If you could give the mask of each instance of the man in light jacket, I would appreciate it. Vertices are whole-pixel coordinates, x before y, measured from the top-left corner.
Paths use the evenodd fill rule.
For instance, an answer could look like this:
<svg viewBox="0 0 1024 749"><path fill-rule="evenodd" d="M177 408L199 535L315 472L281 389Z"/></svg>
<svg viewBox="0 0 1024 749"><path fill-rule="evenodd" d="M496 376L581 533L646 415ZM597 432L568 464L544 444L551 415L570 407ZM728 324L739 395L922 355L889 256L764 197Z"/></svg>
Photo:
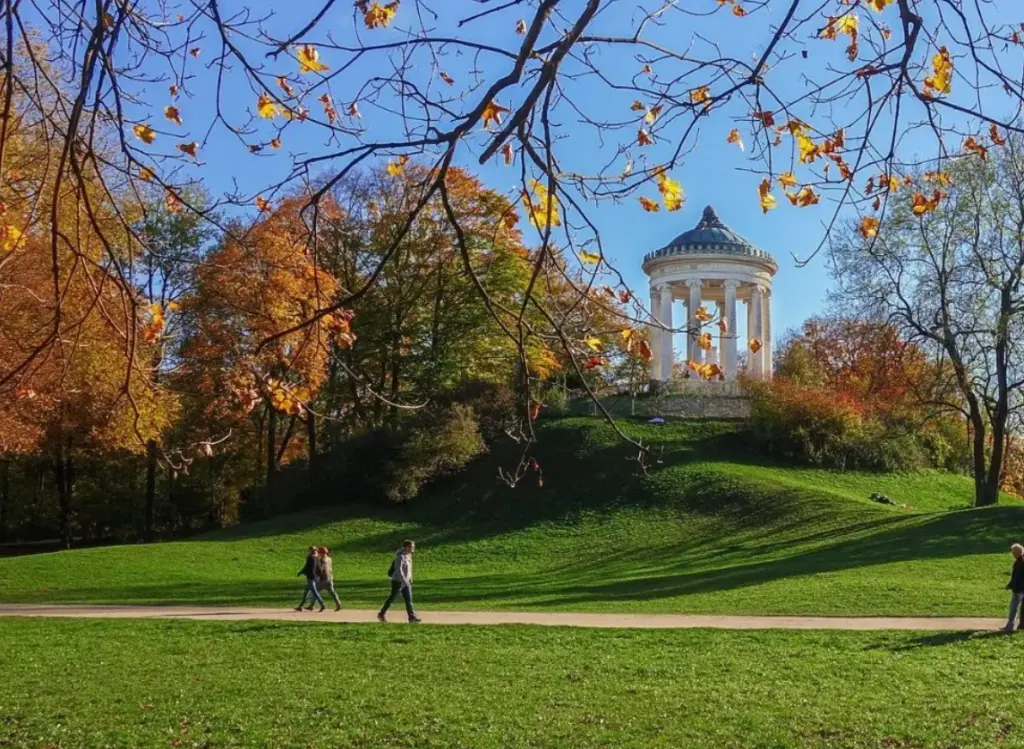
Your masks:
<svg viewBox="0 0 1024 749"><path fill-rule="evenodd" d="M320 567L320 577L317 584L320 591L326 589L336 604L335 611L341 611L341 605L340 600L335 588L333 578L333 561L330 556L328 547L320 547L319 551Z"/></svg>
<svg viewBox="0 0 1024 749"><path fill-rule="evenodd" d="M408 617L409 623L417 623L421 621L416 615L413 607L412 594L413 568L413 555L415 551L415 543L410 539L405 539L401 548L398 549L388 573L391 581L391 590L389 595L378 615L378 621L386 622L386 613L400 591L404 600Z"/></svg>

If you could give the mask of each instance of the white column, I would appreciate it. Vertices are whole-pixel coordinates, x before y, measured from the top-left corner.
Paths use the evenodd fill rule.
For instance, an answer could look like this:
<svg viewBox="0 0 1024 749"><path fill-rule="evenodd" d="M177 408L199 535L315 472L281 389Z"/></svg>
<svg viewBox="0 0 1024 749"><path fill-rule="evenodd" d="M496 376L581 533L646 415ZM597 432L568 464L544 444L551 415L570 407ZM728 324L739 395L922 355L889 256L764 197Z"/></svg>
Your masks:
<svg viewBox="0 0 1024 749"><path fill-rule="evenodd" d="M727 380L735 379L737 372L737 354L738 322L736 304L736 290L740 283L735 280L724 280L725 296L724 312L728 326L722 344L724 353L723 355L725 376Z"/></svg>
<svg viewBox="0 0 1024 749"><path fill-rule="evenodd" d="M702 352L697 343L697 339L700 333L700 321L696 318L696 313L701 304L702 279L690 279L685 282L689 290L688 315L687 319L688 333L688 355L691 361L698 362L703 361Z"/></svg>
<svg viewBox="0 0 1024 749"><path fill-rule="evenodd" d="M764 360L763 299L763 287L757 285L752 288L750 308L753 320L752 331L749 336L750 339L757 339L762 344L758 352L747 351L751 362L750 372L753 377L760 379L764 376L763 364Z"/></svg>
<svg viewBox="0 0 1024 749"><path fill-rule="evenodd" d="M661 293L660 289L652 285L650 289L650 304L649 311L652 322L648 326L648 334L652 358L649 366L650 370L649 378L653 381L657 381L661 379L660 373L661 369L660 346L662 335L658 322Z"/></svg>
<svg viewBox="0 0 1024 749"><path fill-rule="evenodd" d="M762 319L763 341L763 352L764 356L763 365L763 371L766 379L771 379L773 375L772 346L771 307L771 294L770 290L765 290L763 297Z"/></svg>
<svg viewBox="0 0 1024 749"><path fill-rule="evenodd" d="M661 289L661 308L660 319L666 329L662 332L660 344L661 366L660 379L665 382L670 381L672 376L673 352L673 335L671 331L673 326L672 317L672 310L673 294L671 285L666 284Z"/></svg>

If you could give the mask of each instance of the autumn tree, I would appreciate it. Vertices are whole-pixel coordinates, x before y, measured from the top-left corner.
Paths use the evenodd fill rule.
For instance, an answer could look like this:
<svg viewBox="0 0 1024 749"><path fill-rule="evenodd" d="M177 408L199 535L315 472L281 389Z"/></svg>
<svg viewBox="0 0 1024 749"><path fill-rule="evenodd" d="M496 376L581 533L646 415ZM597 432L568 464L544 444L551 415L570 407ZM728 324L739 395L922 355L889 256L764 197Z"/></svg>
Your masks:
<svg viewBox="0 0 1024 749"><path fill-rule="evenodd" d="M997 502L1010 426L1024 407L1024 153L1016 135L1000 145L949 164L945 171L925 173L911 187L890 198L890 212L883 222L855 222L833 253L848 304L863 314L890 321L904 337L947 361L956 388L946 405L961 412L969 423L973 444L973 466L977 506Z"/></svg>

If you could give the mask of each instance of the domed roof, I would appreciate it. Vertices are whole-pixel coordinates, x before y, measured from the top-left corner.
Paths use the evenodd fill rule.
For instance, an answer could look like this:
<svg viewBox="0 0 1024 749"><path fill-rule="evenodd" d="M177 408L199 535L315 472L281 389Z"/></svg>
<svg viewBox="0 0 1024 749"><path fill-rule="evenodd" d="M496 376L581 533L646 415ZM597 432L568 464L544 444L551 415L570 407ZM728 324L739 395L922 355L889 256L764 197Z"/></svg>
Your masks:
<svg viewBox="0 0 1024 749"><path fill-rule="evenodd" d="M742 255L767 260L773 265L778 266L773 256L757 248L725 225L718 217L713 207L709 205L705 208L701 219L695 227L682 233L664 247L645 256L645 262L655 258L670 255L701 254L715 254Z"/></svg>

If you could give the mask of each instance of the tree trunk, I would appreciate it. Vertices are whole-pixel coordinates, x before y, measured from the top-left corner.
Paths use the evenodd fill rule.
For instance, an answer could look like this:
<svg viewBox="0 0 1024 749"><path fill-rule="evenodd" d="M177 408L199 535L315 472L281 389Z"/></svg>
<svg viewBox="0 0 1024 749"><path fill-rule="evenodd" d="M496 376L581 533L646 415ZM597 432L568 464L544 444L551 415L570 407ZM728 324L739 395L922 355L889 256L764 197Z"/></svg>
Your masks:
<svg viewBox="0 0 1024 749"><path fill-rule="evenodd" d="M72 542L72 532L71 527L74 485L75 480L73 460L71 454L71 443L70 438L66 441L62 439L58 440L57 452L54 458L53 468L55 476L58 495L60 518L60 538L62 547L70 550Z"/></svg>
<svg viewBox="0 0 1024 749"><path fill-rule="evenodd" d="M277 424L277 414L275 409L268 404L267 420L266 461L266 474L264 498L264 515L269 517L271 508L271 494L274 481L276 466L276 448L275 444Z"/></svg>
<svg viewBox="0 0 1024 749"><path fill-rule="evenodd" d="M157 446L155 440L151 439L147 442L147 467L144 516L144 526L143 537L146 542L154 541L156 477L157 461Z"/></svg>
<svg viewBox="0 0 1024 749"><path fill-rule="evenodd" d="M984 506L992 503L989 499L986 465L986 427L982 415L975 405L971 402L971 422L973 442L973 473L975 489L975 506Z"/></svg>
<svg viewBox="0 0 1024 749"><path fill-rule="evenodd" d="M9 512L10 500L10 485L9 481L10 467L10 458L4 458L0 460L0 541L5 540L8 535Z"/></svg>
<svg viewBox="0 0 1024 749"><path fill-rule="evenodd" d="M307 442L309 473L310 483L315 484L319 474L318 445L316 415L311 411L307 409L306 416Z"/></svg>

